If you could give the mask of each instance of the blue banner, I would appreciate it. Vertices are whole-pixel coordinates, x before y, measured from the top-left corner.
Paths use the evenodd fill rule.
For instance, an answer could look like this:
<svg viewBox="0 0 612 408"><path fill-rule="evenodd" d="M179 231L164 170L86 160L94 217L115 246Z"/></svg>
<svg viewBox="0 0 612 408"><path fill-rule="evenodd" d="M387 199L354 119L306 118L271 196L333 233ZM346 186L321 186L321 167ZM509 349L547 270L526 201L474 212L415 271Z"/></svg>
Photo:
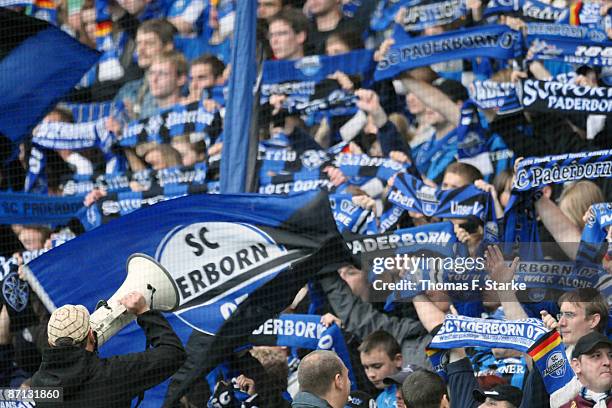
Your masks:
<svg viewBox="0 0 612 408"><path fill-rule="evenodd" d="M24 193L10 193L4 192L0 194L0 223L7 224L67 224L71 219L76 218L78 213L83 207L83 196L62 197Z"/></svg>
<svg viewBox="0 0 612 408"><path fill-rule="evenodd" d="M612 66L612 41L608 40L604 32L586 27L563 24L531 23L527 25L527 44L533 54L533 59L555 61L581 65L602 66Z"/></svg>
<svg viewBox="0 0 612 408"><path fill-rule="evenodd" d="M376 81L392 78L402 72L410 69L456 59L483 57L502 59L513 59L522 55L522 38L521 33L502 25L486 25L488 26L477 27L453 31L434 36L411 38L404 35L394 35L395 43L389 51L377 65L374 77Z"/></svg>
<svg viewBox="0 0 612 408"><path fill-rule="evenodd" d="M371 77L374 67L373 54L372 50L358 50L334 56L317 55L305 57L297 60L264 61L260 102L266 103L273 94L288 96L285 106L290 112L311 113L344 105L351 106L354 102L354 97L341 90L336 82L326 78L338 71L350 76L358 76L367 84Z"/></svg>
<svg viewBox="0 0 612 408"><path fill-rule="evenodd" d="M251 292L282 273L287 265L312 253L326 238L338 237L326 196L310 193L290 197L198 195L167 201L124 216L115 221L76 238L31 262L30 267L46 296L53 303L46 305L52 310L56 306L73 301L81 302L91 310L98 300L109 298L125 277L124 265L130 254L139 252L152 256L164 266L173 277L181 295L179 317L203 332L216 333L225 320L220 308L226 303ZM300 241L295 218L308 216L304 211L317 203L319 215L317 226L318 233L303 241L302 248L291 240ZM89 271L86 275L74 265L82 265ZM64 278L60 283L56 278L60 272ZM66 270L65 262L72 264L70 271ZM307 218L312 225L312 213ZM304 232L307 225L299 226ZM93 254L90 248L97 248Z"/></svg>
<svg viewBox="0 0 612 408"><path fill-rule="evenodd" d="M388 201L404 209L417 212L429 217L454 218L470 218L478 220L484 224L484 242L493 243L498 241L498 226L495 219L491 195L471 185L454 190L440 190L426 185L411 175L401 173L396 177L393 187L388 194Z"/></svg>

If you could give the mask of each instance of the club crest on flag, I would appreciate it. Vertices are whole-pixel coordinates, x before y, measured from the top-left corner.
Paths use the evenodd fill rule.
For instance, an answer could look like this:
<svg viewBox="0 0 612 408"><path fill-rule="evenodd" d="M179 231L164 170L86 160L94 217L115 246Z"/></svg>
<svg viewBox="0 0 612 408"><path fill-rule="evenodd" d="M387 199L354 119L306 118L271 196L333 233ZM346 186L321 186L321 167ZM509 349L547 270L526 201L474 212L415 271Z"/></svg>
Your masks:
<svg viewBox="0 0 612 408"><path fill-rule="evenodd" d="M203 305L211 304L256 280L262 279L264 275L274 273L272 262L289 253L283 246L276 244L268 234L253 225L222 222L203 222L175 228L157 246L156 258L170 273L179 289L181 307L186 307L193 302Z"/></svg>
<svg viewBox="0 0 612 408"><path fill-rule="evenodd" d="M564 375L566 370L566 366L564 358L561 352L555 352L548 357L546 361L546 368L542 375L546 376L550 376L554 378L560 378Z"/></svg>

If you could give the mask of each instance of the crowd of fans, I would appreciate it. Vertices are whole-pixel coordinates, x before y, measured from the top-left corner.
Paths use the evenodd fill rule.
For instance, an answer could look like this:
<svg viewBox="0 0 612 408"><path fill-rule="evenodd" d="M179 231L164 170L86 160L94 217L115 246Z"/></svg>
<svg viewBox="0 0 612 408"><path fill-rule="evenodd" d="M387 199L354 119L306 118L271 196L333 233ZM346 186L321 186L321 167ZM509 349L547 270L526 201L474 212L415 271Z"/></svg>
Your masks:
<svg viewBox="0 0 612 408"><path fill-rule="evenodd" d="M543 94L547 83L580 90L566 98L593 94L612 107L612 59L604 53L595 63L590 53L577 64L542 55L542 40L528 36L531 24L552 23L600 34L601 48L612 50L612 1L604 0L515 1L511 12L493 12L505 3L499 0L396 1L386 0L257 0L257 44L262 63L256 98L254 129L259 139L257 192L264 194L285 194L321 188L327 191L339 231L345 235L356 258L302 292L285 313L306 313L318 292L326 300L316 308L323 325L340 325L351 356L350 381L343 361L320 351L297 363L306 353L279 347L254 347L245 358L230 357L238 375L212 388L201 378L181 400L182 406L290 406L294 396L294 407L342 406L421 407L612 407L612 343L607 339L609 306L605 275L612 274L612 251L606 247L590 260L601 275L598 288L550 288L529 293L494 289L469 300L445 290L420 291L403 302L374 292L373 276L356 245L367 236L440 228L454 237L449 241L464 244L464 256L486 256L488 278L500 284L515 280L520 269L516 254L524 261L579 262L581 239L595 212L593 204L612 202L612 174L609 170L612 144L612 110L549 108L531 110L524 101L520 84L531 80ZM20 147L20 156L1 171L1 189L56 196L82 197L83 209L66 225L3 225L0 248L5 278L24 262L122 214L185 194L217 193L223 144L225 111L236 0L108 0L69 0L56 2L52 22L83 43L104 53L100 61L46 117ZM540 319L548 330L558 330L575 376L561 394L549 395L538 370L526 354L505 348L463 347L449 349L444 367L446 379L435 373L426 348L449 314L490 319ZM47 345L48 311L32 293L25 313L4 304L0 321L0 387L29 386ZM441 48L434 63L422 62L393 76L374 80L383 62L399 58L397 46L501 25L520 37L522 50L512 59L478 55L466 57ZM609 165L600 177L576 177L518 191L516 178L524 158L545 157L544 162L559 166L569 153L584 153L584 162L597 155ZM389 197L411 184L421 195L461 194L473 186L491 202L491 215L479 217L436 216L437 209L408 209ZM93 145L55 148L54 143L78 134L96 139ZM533 224L533 234L524 239L527 225L508 216L518 209ZM248 394L241 402L222 403L221 392ZM17 5L10 7L28 14L32 7ZM612 243L612 227L607 226L606 239ZM525 249L534 243L543 249L535 252ZM505 253L490 245L500 241ZM102 216L92 221L93 208ZM122 209L111 212L111 202Z"/></svg>

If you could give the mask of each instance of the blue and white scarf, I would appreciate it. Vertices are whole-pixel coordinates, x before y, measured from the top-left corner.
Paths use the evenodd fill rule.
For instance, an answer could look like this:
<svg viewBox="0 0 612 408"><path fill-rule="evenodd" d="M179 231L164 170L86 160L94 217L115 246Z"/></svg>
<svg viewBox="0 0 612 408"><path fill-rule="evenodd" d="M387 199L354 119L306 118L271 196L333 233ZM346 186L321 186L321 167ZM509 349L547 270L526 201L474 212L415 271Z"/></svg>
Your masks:
<svg viewBox="0 0 612 408"><path fill-rule="evenodd" d="M150 206L160 202L188 195L204 193L207 191L206 185L174 184L162 188L154 186L149 190L144 192L127 192L111 193L87 207L82 208L78 213L78 217L87 232L88 231L119 217L130 213L136 210Z"/></svg>
<svg viewBox="0 0 612 408"><path fill-rule="evenodd" d="M540 157L530 157L520 162L514 182L513 191L526 191L534 189L538 189L548 184L555 184L586 179L607 178L612 177L612 150L599 150L601 151L571 153Z"/></svg>
<svg viewBox="0 0 612 408"><path fill-rule="evenodd" d="M130 123L124 128L123 133L118 139L120 145L126 147L133 147L140 143L151 142L161 144L170 143L172 139L178 136L188 136L190 143L204 141L207 147L213 144L218 133L213 132L213 124L221 118L217 110L208 111L199 101L186 105L178 105L145 119L137 120Z"/></svg>
<svg viewBox="0 0 612 408"><path fill-rule="evenodd" d="M400 173L396 178L394 184L387 197L390 202L404 209L417 212L430 217L449 218L465 218L479 221L484 224L484 237L483 242L490 243L498 243L498 227L493 212L493 207L491 195L471 185L461 188L443 191L426 185L414 177L406 174Z"/></svg>
<svg viewBox="0 0 612 408"><path fill-rule="evenodd" d="M612 113L612 87L591 87L579 86L572 83L565 83L553 81L543 81L527 79L521 83L521 103L525 109L537 111L558 111L573 112L593 114L608 114Z"/></svg>
<svg viewBox="0 0 612 408"><path fill-rule="evenodd" d="M407 31L419 31L429 27L448 24L466 16L467 12L467 8L464 0L445 0L422 4L414 5L407 8L405 17L402 22L403 28Z"/></svg>
<svg viewBox="0 0 612 408"><path fill-rule="evenodd" d="M348 232L359 234L373 234L377 232L375 213L371 210L367 210L353 203L351 194L329 194L330 204L339 233Z"/></svg>
<svg viewBox="0 0 612 408"><path fill-rule="evenodd" d="M116 80L122 78L125 72L119 60L120 54L120 50L113 40L112 22L112 17L109 9L108 0L100 0L95 2L96 18L96 32L95 34L96 48L103 53L97 65L98 79L102 81ZM122 46L125 42L125 37L121 35L122 38L119 42Z"/></svg>
<svg viewBox="0 0 612 408"><path fill-rule="evenodd" d="M527 30L527 43L533 53L533 59L540 60L548 60L581 65L602 66L612 66L612 41L608 40L606 34L598 30L590 29L586 27L561 24L529 23Z"/></svg>
<svg viewBox="0 0 612 408"><path fill-rule="evenodd" d="M446 248L451 248L457 241L456 237L454 233L454 228L452 222L441 222L439 223L433 223L422 226L395 230L391 232L365 236L345 236L345 240L353 255L357 257L365 257L370 258L382 256L386 254L399 252L401 248L407 248L401 252L406 254L406 251L418 252L426 248L437 248L441 252Z"/></svg>
<svg viewBox="0 0 612 408"><path fill-rule="evenodd" d="M470 97L480 109L492 109L496 110L498 114L507 114L516 112L522 109L521 105L518 99L514 83L504 82L500 82L489 80L482 81L478 80L472 83L469 88Z"/></svg>
<svg viewBox="0 0 612 408"><path fill-rule="evenodd" d="M289 106L296 101L302 103L309 102L316 92L316 85L326 80L328 76L340 71L347 75L357 75L367 81L371 78L371 73L374 68L373 53L369 50L357 50L348 53L334 56L310 56L297 60L290 60L278 61L270 60L264 62L261 91L261 102L265 104L273 94L287 95L290 102Z"/></svg>
<svg viewBox="0 0 612 408"><path fill-rule="evenodd" d="M280 346L313 350L333 350L341 358L348 370L353 389L356 387L357 383L354 376L347 347L340 328L334 324L328 327L323 326L320 322L322 316L316 315L290 314L281 314L277 319L270 319L263 323L258 329L254 330L250 339L253 343L259 345Z"/></svg>
<svg viewBox="0 0 612 408"><path fill-rule="evenodd" d="M447 315L442 326L430 343L430 348L445 349L467 347L506 348L526 352L548 331L540 319L527 319L507 321L451 315Z"/></svg>
<svg viewBox="0 0 612 408"><path fill-rule="evenodd" d="M515 14L527 21L562 22L569 18L569 10L566 8L558 8L536 0L492 0L487 5L483 13L484 17L499 15L510 15Z"/></svg>
<svg viewBox="0 0 612 408"><path fill-rule="evenodd" d="M374 31L384 31L392 24L397 13L402 7L407 7L417 5L421 3L421 0L383 0L379 1L370 21L370 28Z"/></svg>
<svg viewBox="0 0 612 408"><path fill-rule="evenodd" d="M517 58L523 54L521 33L502 25L486 25L488 26L476 27L448 32L438 35L426 37L410 38L405 35L394 34L395 43L384 57L378 63L374 76L376 81L392 78L404 71L414 68L452 60L477 57L486 57L500 59L508 59Z"/></svg>

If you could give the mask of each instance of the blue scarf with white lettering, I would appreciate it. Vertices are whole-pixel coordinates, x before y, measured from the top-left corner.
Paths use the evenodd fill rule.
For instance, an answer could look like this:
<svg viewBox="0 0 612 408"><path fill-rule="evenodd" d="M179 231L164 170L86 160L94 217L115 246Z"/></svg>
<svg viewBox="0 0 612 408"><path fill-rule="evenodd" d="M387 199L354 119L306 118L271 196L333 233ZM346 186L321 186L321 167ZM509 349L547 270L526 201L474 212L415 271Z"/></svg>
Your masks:
<svg viewBox="0 0 612 408"><path fill-rule="evenodd" d="M486 17L500 15L516 15L526 21L535 21L562 22L569 17L569 10L566 8L558 8L536 0L491 0L484 9L483 16Z"/></svg>
<svg viewBox="0 0 612 408"><path fill-rule="evenodd" d="M475 348L469 355L470 360L474 369L474 373L478 377L489 375L494 375L505 379L509 384L521 389L523 388L527 372L527 367L525 357L511 357L496 359L490 349L482 348Z"/></svg>
<svg viewBox="0 0 612 408"><path fill-rule="evenodd" d="M525 109L530 110L548 112L553 111L574 112L592 114L608 114L612 113L612 88L608 87L587 87L581 86L571 83L565 83L554 81L542 81L527 79L522 82L521 102Z"/></svg>
<svg viewBox="0 0 612 408"><path fill-rule="evenodd" d="M396 178L387 198L392 203L407 210L418 212L429 217L450 218L465 218L484 223L484 235L483 242L489 244L498 242L498 227L493 212L493 206L490 194L470 185L461 188L443 191L426 185L411 175L400 173Z"/></svg>
<svg viewBox="0 0 612 408"><path fill-rule="evenodd" d="M477 80L472 83L469 88L470 97L480 109L492 109L496 110L497 114L507 114L514 113L522 109L516 91L514 83L506 82L500 82L489 80L481 81Z"/></svg>
<svg viewBox="0 0 612 408"><path fill-rule="evenodd" d="M506 348L526 352L548 331L540 319L502 320L476 318L457 315L447 315L442 326L430 343L429 348L446 349L466 347Z"/></svg>
<svg viewBox="0 0 612 408"><path fill-rule="evenodd" d="M367 81L371 78L371 73L374 68L373 53L369 50L356 50L351 52L334 56L310 56L297 60L269 60L264 62L261 91L261 103L269 101L270 96L276 94L288 96L287 106L291 106L297 103L307 103L316 95L316 85L324 82L328 76L339 70L349 76L356 75Z"/></svg>
<svg viewBox="0 0 612 408"><path fill-rule="evenodd" d="M582 65L601 66L612 66L612 59L608 50L612 49L612 41L608 40L606 34L598 30L580 26L564 24L530 23L527 27L527 44L533 52L533 59L540 60L548 60Z"/></svg>
<svg viewBox="0 0 612 408"><path fill-rule="evenodd" d="M335 323L327 328L320 324L321 316L317 315L289 314L281 314L278 318L270 319L265 322L257 329L253 333L250 340L253 344L258 345L280 346L313 350L331 350L335 351L344 363L348 370L353 390L358 385L354 376L347 347L340 329Z"/></svg>
<svg viewBox="0 0 612 408"><path fill-rule="evenodd" d="M384 31L393 23L395 16L400 9L399 8L417 5L421 3L421 0L383 0L379 1L370 21L370 28L374 31Z"/></svg>
<svg viewBox="0 0 612 408"><path fill-rule="evenodd" d="M385 183L390 177L398 172L410 168L409 164L403 164L386 158L374 157L344 153L333 154L322 150L307 150L298 157L295 151L282 146L278 147L269 145L260 151L259 170L260 193L279 194L285 194L294 187L299 191L295 184L290 185L286 183L297 183L306 187L304 182L308 182L315 189L325 183L314 183L316 182L327 181L322 171L326 165L332 165L340 169L348 179L347 184L360 186L375 177ZM285 187L274 187L282 184ZM283 191L275 193L279 189Z"/></svg>
<svg viewBox="0 0 612 408"><path fill-rule="evenodd" d="M586 179L607 178L612 177L612 150L599 150L601 151L571 153L540 157L529 157L520 162L514 182L513 190L521 192L540 188L548 184L555 184Z"/></svg>
<svg viewBox="0 0 612 408"><path fill-rule="evenodd" d="M428 224L422 226L400 229L385 233L361 236L345 235L345 242L350 249L354 257L370 258L379 257L386 255L393 255L401 251L404 253L413 252L415 253L426 248L432 248L442 252L445 248L451 248L458 241L454 233L454 228L452 222L440 222Z"/></svg>
<svg viewBox="0 0 612 408"><path fill-rule="evenodd" d="M357 205L352 202L352 195L348 194L329 194L330 204L339 233L347 231L358 234L373 234L377 232L375 213L371 210L367 210Z"/></svg>
<svg viewBox="0 0 612 408"><path fill-rule="evenodd" d="M464 0L443 0L422 4L414 5L407 8L406 14L402 24L403 28L407 31L420 31L428 27L443 25L451 23L466 16L467 12L467 8Z"/></svg>
<svg viewBox="0 0 612 408"><path fill-rule="evenodd" d="M67 197L50 196L38 194L1 192L0 197L0 223L7 224L50 224L54 225L67 224L71 219L76 217L77 213L83 206L83 196Z"/></svg>
<svg viewBox="0 0 612 408"><path fill-rule="evenodd" d="M516 58L522 55L522 34L502 25L487 25L448 32L434 36L410 38L405 35L394 34L395 43L389 51L377 65L374 77L376 81L392 78L406 70L423 66L428 66L440 62L458 59L478 57L486 57L500 59L509 59Z"/></svg>

